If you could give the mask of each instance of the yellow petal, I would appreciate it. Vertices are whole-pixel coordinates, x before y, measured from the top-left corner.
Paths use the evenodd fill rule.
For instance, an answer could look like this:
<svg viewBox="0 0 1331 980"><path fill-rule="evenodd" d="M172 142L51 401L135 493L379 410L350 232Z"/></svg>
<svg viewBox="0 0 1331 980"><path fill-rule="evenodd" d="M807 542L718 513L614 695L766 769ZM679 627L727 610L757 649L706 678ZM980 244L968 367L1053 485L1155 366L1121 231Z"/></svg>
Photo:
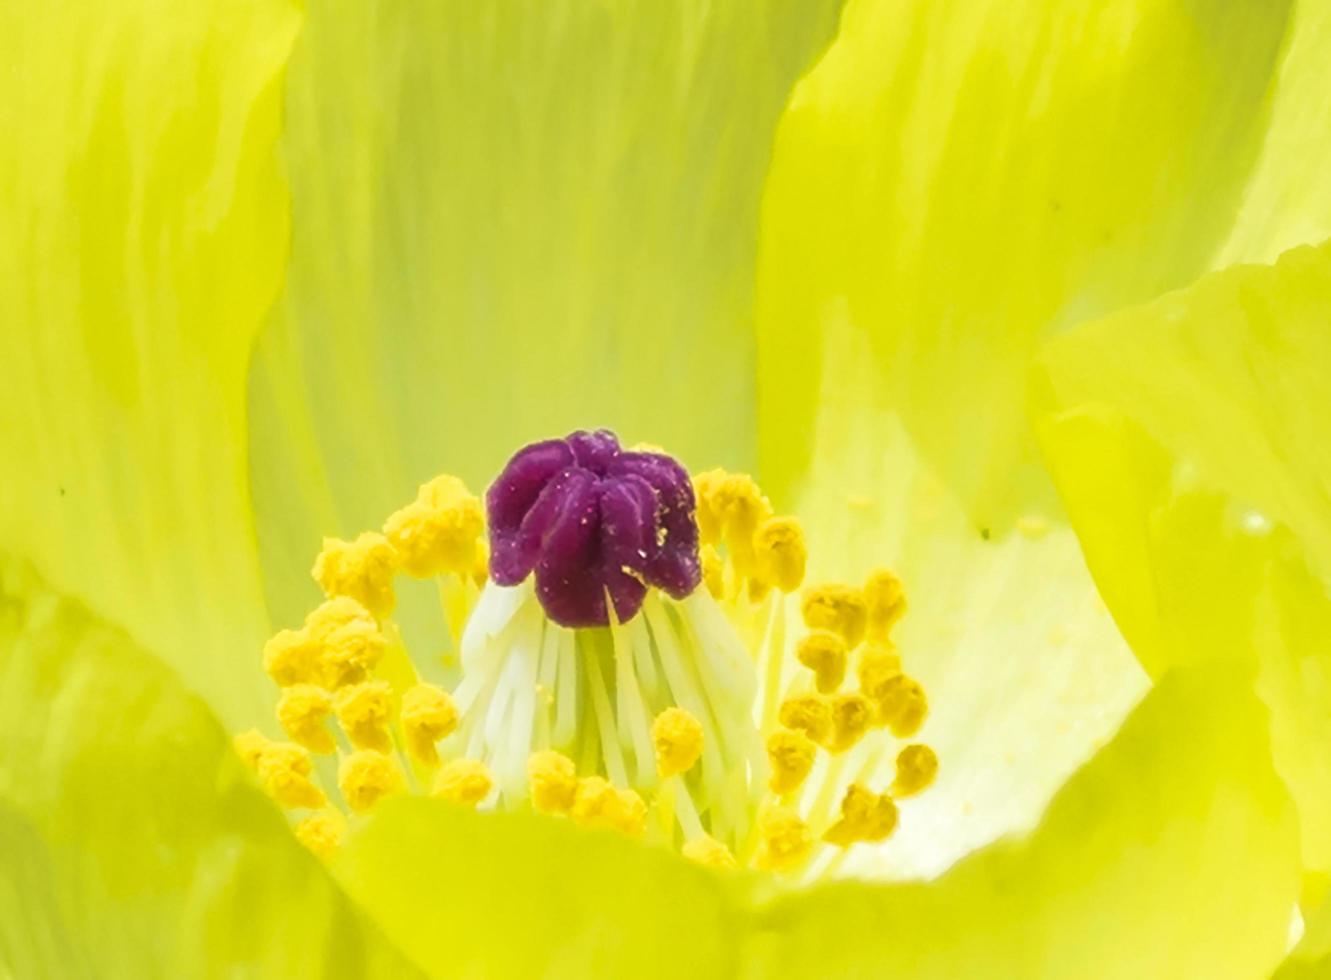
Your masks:
<svg viewBox="0 0 1331 980"><path fill-rule="evenodd" d="M1262 124L1268 80L1275 69L1286 13L1282 4L1232 4L1201 14L1183 0L1118 0L1090 5L1072 0L985 0L944 6L927 0L855 0L847 6L838 39L797 89L780 126L763 211L758 294L760 459L767 490L782 498L799 482L828 478L810 470L817 417L831 406L892 406L924 455L980 522L1013 517L1013 488L1034 456L1024 405L1027 363L1039 339L1060 326L1148 298L1193 279L1223 240ZM832 334L843 323L868 341L862 353L879 367L869 388L857 388L824 369Z"/></svg>
<svg viewBox="0 0 1331 980"><path fill-rule="evenodd" d="M353 837L335 859L334 872L346 890L415 962L433 976L605 976L677 978L735 975L744 952L744 927L732 878L701 869L661 849L646 847L612 832L582 830L565 821L531 814L479 813L429 800L401 799L385 803L364 830Z"/></svg>
<svg viewBox="0 0 1331 980"><path fill-rule="evenodd" d="M793 84L835 27L836 0L774 5L764 0L545 4L397 3L312 5L290 76L283 143L293 185L292 267L278 317L260 344L252 377L253 473L272 602L281 622L293 620L313 597L303 575L321 535L375 527L425 479L447 470L482 488L518 445L580 427L614 426L629 443L647 439L699 465L747 466L753 459L752 287L758 205L777 117Z"/></svg>
<svg viewBox="0 0 1331 980"><path fill-rule="evenodd" d="M274 156L281 106L280 75L300 19L293 4L277 0L207 1L183 6L135 0L107 5L20 4L0 16L0 58L8 78L0 116L7 137L0 145L0 362L6 366L0 393L0 545L32 559L52 581L159 651L232 719L258 716L262 679L235 666L261 644L266 626L247 485L245 378L252 338L278 291L287 237L287 199Z"/></svg>
<svg viewBox="0 0 1331 980"><path fill-rule="evenodd" d="M1262 136L1259 156L1251 174L1233 231L1217 259L1218 268L1238 262L1271 261L1284 250L1300 244L1312 244L1331 237L1331 176L1325 163L1331 155L1331 62L1325 55L1331 46L1331 6L1321 0L1300 0L1293 6L1279 73L1274 80L1269 121Z"/></svg>
<svg viewBox="0 0 1331 980"><path fill-rule="evenodd" d="M819 416L809 485L794 509L804 518L810 553L809 581L863 581L871 570L885 566L900 575L909 609L892 630L904 671L924 684L931 714L917 738L935 748L941 764L937 783L913 802L892 839L878 847L853 849L844 866L860 873L897 878L936 875L970 851L1005 833L1029 829L1070 774L1109 737L1147 687L1146 675L1120 638L1087 573L1076 539L1066 522L1035 493L1020 527L975 526L958 498L924 460L895 415L831 397ZM877 368L865 350L866 339L847 330L829 336L824 383L859 392L874 387ZM879 786L892 783L895 754L884 750L875 761Z"/></svg>
<svg viewBox="0 0 1331 980"><path fill-rule="evenodd" d="M0 899L0 972L17 977L280 977L337 975L411 977L415 972L349 902L243 770L224 732L200 700L186 692L173 674L78 604L49 592L30 571L0 558Z"/></svg>
<svg viewBox="0 0 1331 980"><path fill-rule="evenodd" d="M1206 662L1255 677L1258 693L1272 709L1271 734L1276 764L1300 807L1306 862L1323 870L1331 868L1331 603L1331 453L1331 332L1326 328L1331 299L1330 245L1287 252L1273 267L1238 267L1203 279L1188 290L1069 333L1050 345L1043 358L1039 398L1042 436L1048 459L1104 596L1145 667L1155 675L1183 662Z"/></svg>
<svg viewBox="0 0 1331 980"><path fill-rule="evenodd" d="M1262 708L1247 688L1217 670L1173 673L1160 682L1111 743L1060 791L1038 830L1028 840L1006 842L974 855L929 884L882 886L841 883L786 897L760 912L756 925L769 940L768 961L782 977L860 976L1110 978L1246 978L1266 976L1283 955L1291 909L1299 893L1297 826L1288 797L1270 766Z"/></svg>

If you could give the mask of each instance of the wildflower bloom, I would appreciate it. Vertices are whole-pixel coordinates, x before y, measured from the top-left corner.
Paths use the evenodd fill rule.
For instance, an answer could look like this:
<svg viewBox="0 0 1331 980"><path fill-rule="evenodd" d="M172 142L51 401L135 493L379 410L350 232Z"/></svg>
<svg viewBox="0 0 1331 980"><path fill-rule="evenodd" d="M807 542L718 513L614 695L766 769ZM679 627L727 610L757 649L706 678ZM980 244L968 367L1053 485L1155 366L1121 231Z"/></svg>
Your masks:
<svg viewBox="0 0 1331 980"><path fill-rule="evenodd" d="M0 154L0 419L0 973L25 975L734 975L1262 976L1325 968L1328 908L1326 392L1328 19L1322 4L822 2L474 4L328 6L264 0L20 6L0 17L9 132ZM563 626L540 603L566 552L540 552L521 584L491 582L484 487L531 441L599 424L670 447L696 487L697 584L680 599L651 553L596 568L607 624ZM626 772L541 741L503 738L532 622L582 635L614 665L617 639L665 608L677 653L709 604L755 674L753 698L705 712L664 697L608 705ZM591 466L582 493L616 493L615 527L643 531L664 487ZM709 783L709 751L755 740L740 789ZM500 589L515 590L513 633L484 634ZM601 714L584 698L573 730L600 745ZM598 593L586 589L557 618L595 618ZM764 648L778 603L788 623L779 659ZM873 779L848 779L851 761L873 752ZM764 686L773 663L796 685Z"/></svg>

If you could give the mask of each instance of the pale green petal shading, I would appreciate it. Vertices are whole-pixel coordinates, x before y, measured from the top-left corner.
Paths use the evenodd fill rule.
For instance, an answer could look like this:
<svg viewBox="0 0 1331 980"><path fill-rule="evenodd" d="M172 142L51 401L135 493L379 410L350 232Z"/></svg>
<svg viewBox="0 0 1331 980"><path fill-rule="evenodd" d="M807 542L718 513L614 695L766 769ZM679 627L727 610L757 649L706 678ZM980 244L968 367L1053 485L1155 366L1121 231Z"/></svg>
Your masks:
<svg viewBox="0 0 1331 980"><path fill-rule="evenodd" d="M280 815L251 783L212 714L170 672L74 602L49 593L30 572L7 560L0 562L0 971L19 977L180 977L409 976L414 972L350 904L317 861L297 843Z"/></svg>
<svg viewBox="0 0 1331 980"><path fill-rule="evenodd" d="M1217 671L1181 671L1163 678L1106 749L1072 779L1056 798L1039 830L1029 840L999 845L972 856L934 883L883 888L846 883L787 898L760 916L772 972L785 977L866 976L938 977L1076 978L1249 978L1267 975L1284 951L1288 921L1298 893L1298 844L1293 808L1269 761L1263 709L1241 684Z"/></svg>
<svg viewBox="0 0 1331 980"><path fill-rule="evenodd" d="M1312 244L1331 237L1331 174L1327 165L1331 157L1331 58L1331 4L1324 0L1297 0L1290 20L1281 67L1273 85L1271 117L1263 137L1259 161L1249 181L1233 232L1217 257L1217 268L1243 261L1271 261L1284 250L1300 244Z"/></svg>
<svg viewBox="0 0 1331 980"><path fill-rule="evenodd" d="M283 307L261 342L250 384L255 423L252 466L264 559L276 619L293 620L313 596L306 574L320 534L372 528L413 495L416 484L442 471L456 472L479 490L521 443L588 426L614 426L627 441L662 444L694 464L751 464L754 453L752 287L758 204L777 117L795 80L831 37L839 0L743 0L739 2L632 0L521 0L334 4L315 0L289 75L284 148L293 196L293 256Z"/></svg>
<svg viewBox="0 0 1331 980"><path fill-rule="evenodd" d="M252 662L266 627L247 487L244 381L251 341L278 291L288 232L286 195L276 164L281 72L300 19L293 4L276 0L179 4L138 0L114 4L7 4L0 14L0 63L4 64L0 156L0 357L6 376L0 391L0 545L30 558L50 580L170 659L188 681L233 718L257 710L261 679L236 661Z"/></svg>
<svg viewBox="0 0 1331 980"><path fill-rule="evenodd" d="M900 830L883 848L855 848L844 871L896 878L935 875L974 848L1005 834L1034 827L1054 791L1109 737L1148 685L1145 674L1123 642L1089 579L1074 535L1062 519L1032 508L1019 527L975 528L955 495L921 457L894 413L867 409L860 394L875 385L875 366L864 338L843 324L829 329L824 371L828 396L819 417L810 488L797 501L811 541L809 581L847 579L858 584L875 564L893 568L904 582L910 608L894 632L907 672L923 681L930 698L930 716L918 737L935 748L942 763L937 783L928 792L903 803ZM890 784L892 755L871 781Z"/></svg>
<svg viewBox="0 0 1331 980"><path fill-rule="evenodd" d="M386 934L433 976L730 978L736 976L744 958L746 922L734 881L691 865L674 855L603 832L589 832L555 819L531 814L478 814L434 800L405 800L384 804L368 827L339 853L333 868L348 892L380 923Z"/></svg>
<svg viewBox="0 0 1331 980"><path fill-rule="evenodd" d="M1148 670L1156 675L1181 662L1206 662L1256 677L1257 691L1273 710L1271 734L1277 768L1289 783L1303 820L1305 859L1314 868L1331 868L1331 474L1331 330L1331 245L1289 251L1272 267L1241 266L1204 278L1188 290L1069 333L1050 345L1042 357L1039 396L1042 439L1052 471L1081 538L1090 568L1126 636Z"/></svg>
<svg viewBox="0 0 1331 980"><path fill-rule="evenodd" d="M1264 98L1278 56L1287 10L1285 3L1199 5L1191 0L1115 0L1107 3L989 0L942 4L921 0L854 0L846 9L838 40L798 88L780 126L763 212L758 295L760 460L766 481L779 493L836 476L810 468L818 412L836 398L895 408L920 448L980 522L1009 518L1025 504L1015 486L1034 457L1024 402L1027 364L1040 338L1053 330L1181 286L1203 270L1225 235L1264 126ZM870 390L831 387L819 365L829 345L828 328L842 319L867 337L878 372Z"/></svg>

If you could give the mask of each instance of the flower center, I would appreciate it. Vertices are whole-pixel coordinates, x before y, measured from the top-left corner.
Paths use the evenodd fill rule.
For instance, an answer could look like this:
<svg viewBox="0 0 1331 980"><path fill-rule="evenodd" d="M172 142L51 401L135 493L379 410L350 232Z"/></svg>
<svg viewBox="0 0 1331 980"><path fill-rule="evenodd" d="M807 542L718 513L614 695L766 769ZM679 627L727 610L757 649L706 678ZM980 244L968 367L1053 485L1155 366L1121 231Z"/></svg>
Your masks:
<svg viewBox="0 0 1331 980"><path fill-rule="evenodd" d="M603 430L529 445L511 459L481 502L455 477L439 476L376 531L348 540L326 539L312 572L328 597L297 629L280 631L264 648L264 668L281 689L275 716L288 741L274 741L256 730L236 737L237 750L276 801L291 811L299 838L319 854L336 849L348 824L364 821L383 798L398 792L425 792L459 805L534 811L663 843L702 863L719 867L750 866L808 877L834 873L851 846L886 840L898 822L898 803L931 784L939 762L924 743L905 744L926 720L927 701L920 685L904 674L890 633L906 607L900 582L888 571L877 571L860 587L837 583L804 588L806 544L799 521L776 514L750 477L713 470L691 480L681 465L663 452L625 449ZM435 581L461 671L412 658L393 619L399 575Z"/></svg>

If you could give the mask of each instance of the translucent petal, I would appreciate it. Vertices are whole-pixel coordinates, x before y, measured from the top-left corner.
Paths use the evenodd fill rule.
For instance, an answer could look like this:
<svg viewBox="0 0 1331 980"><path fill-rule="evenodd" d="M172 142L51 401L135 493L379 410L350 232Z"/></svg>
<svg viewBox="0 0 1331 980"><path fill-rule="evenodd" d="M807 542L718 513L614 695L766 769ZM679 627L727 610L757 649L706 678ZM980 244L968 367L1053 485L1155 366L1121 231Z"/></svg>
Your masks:
<svg viewBox="0 0 1331 980"><path fill-rule="evenodd" d="M1292 12L1279 73L1273 84L1270 114L1257 164L1249 180L1235 226L1216 263L1218 268L1242 261L1270 261L1286 249L1301 244L1312 244L1331 237L1331 180L1326 163L1331 154L1331 63L1325 55L1331 44L1331 5L1322 0L1298 0Z"/></svg>
<svg viewBox="0 0 1331 980"><path fill-rule="evenodd" d="M0 975L39 977L413 976L412 969L340 892L323 867L297 843L280 815L250 782L213 715L169 671L73 601L52 594L26 569L7 559L0 561Z"/></svg>
<svg viewBox="0 0 1331 980"><path fill-rule="evenodd" d="M1284 3L1227 5L1200 13L1190 0L1116 0L1106 3L989 0L945 6L923 0L857 0L848 5L838 40L798 87L780 126L763 212L758 294L760 459L766 483L784 495L797 483L836 479L811 466L818 415L837 398L894 408L921 451L979 522L1009 519L1026 504L1017 485L1034 454L1025 411L1027 363L1042 335L1187 282L1206 267L1225 234L1261 137L1268 82L1276 66L1287 11ZM871 389L851 391L819 366L841 322L868 337L867 353L878 367Z"/></svg>
<svg viewBox="0 0 1331 980"><path fill-rule="evenodd" d="M760 915L757 926L770 939L769 960L787 977L859 976L1063 978L1248 978L1267 975L1283 954L1291 909L1299 892L1297 825L1288 797L1270 766L1263 710L1245 686L1218 670L1177 671L1165 677L1107 746L1056 797L1039 829L1027 840L1004 843L973 855L933 883L882 887L843 883L779 900Z"/></svg>
<svg viewBox="0 0 1331 980"><path fill-rule="evenodd" d="M335 874L351 895L418 964L434 976L571 977L607 976L680 978L737 976L744 953L745 924L734 881L697 868L670 854L605 832L588 832L553 818L529 814L478 814L433 800L404 800L383 806L370 825L349 843L334 863Z"/></svg>
<svg viewBox="0 0 1331 980"><path fill-rule="evenodd" d="M823 366L828 397L819 416L811 484L797 502L810 542L809 581L846 579L859 584L874 566L888 566L902 577L910 607L894 632L907 672L922 681L929 695L930 716L918 737L935 748L942 763L937 783L929 792L903 803L900 830L883 848L857 848L842 867L849 873L894 878L935 875L969 851L1001 835L1033 827L1054 791L1108 737L1147 687L1146 676L1123 643L1088 576L1074 536L1064 520L1034 497L1018 526L975 526L956 496L922 458L894 413L867 409L862 395L876 384L876 366L866 350L867 339L846 328L830 332ZM874 779L885 785L892 779L890 756L881 760Z"/></svg>
<svg viewBox="0 0 1331 980"><path fill-rule="evenodd" d="M260 533L276 618L293 621L314 596L305 581L311 548L322 533L375 526L423 480L446 469L481 487L522 443L583 427L612 426L631 444L643 439L666 447L696 465L753 460L752 282L759 196L777 116L796 77L829 39L840 0L660 3L656 0L420 3L395 0L364 6L313 2L290 76L284 144L294 200L292 267L281 309L260 343L249 390L256 423L252 459Z"/></svg>
<svg viewBox="0 0 1331 980"><path fill-rule="evenodd" d="M0 544L33 560L51 580L171 659L187 680L233 718L258 709L259 675L236 667L231 658L262 642L265 621L247 484L244 380L252 340L278 289L288 231L285 194L274 156L279 124L281 72L300 19L292 4L275 0L173 4L136 0L108 5L9 4L0 16L0 60L7 68L0 124L9 136L0 145L0 358L6 378L0 389Z"/></svg>
<svg viewBox="0 0 1331 980"><path fill-rule="evenodd" d="M1182 662L1220 663L1233 672L1255 676L1258 692L1272 709L1271 737L1277 766L1299 804L1306 860L1312 868L1331 868L1331 592L1331 387L1331 339L1325 315L1331 303L1330 245L1289 251L1272 267L1235 267L1146 306L1070 332L1049 346L1043 357L1039 396L1042 442L1093 572L1122 630L1148 670L1156 675Z"/></svg>

